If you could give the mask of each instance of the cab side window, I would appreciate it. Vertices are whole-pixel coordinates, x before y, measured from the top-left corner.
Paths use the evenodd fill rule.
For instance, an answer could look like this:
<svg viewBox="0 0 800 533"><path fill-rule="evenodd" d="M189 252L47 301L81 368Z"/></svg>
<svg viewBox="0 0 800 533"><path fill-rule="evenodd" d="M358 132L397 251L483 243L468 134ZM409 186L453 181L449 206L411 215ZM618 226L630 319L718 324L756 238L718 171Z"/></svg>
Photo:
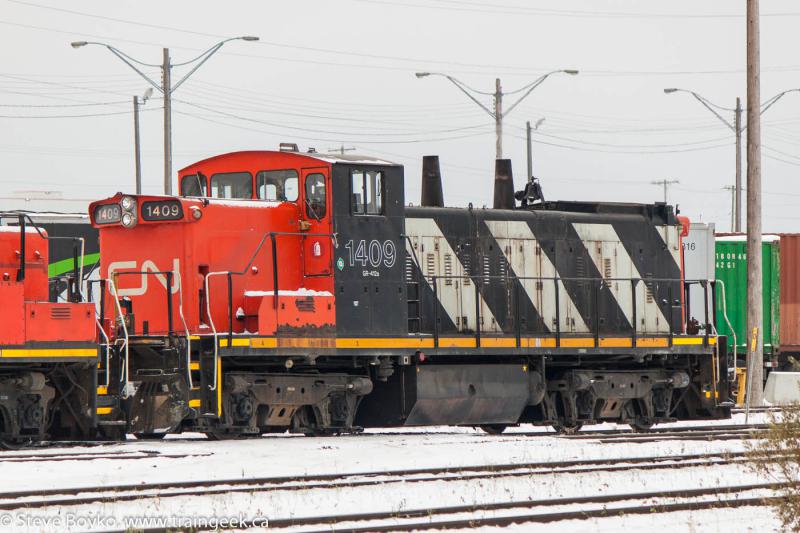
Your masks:
<svg viewBox="0 0 800 533"><path fill-rule="evenodd" d="M325 217L327 212L326 205L326 194L325 175L317 173L306 175L305 182L306 210L307 217L321 219Z"/></svg>
<svg viewBox="0 0 800 533"><path fill-rule="evenodd" d="M357 215L384 215L384 198L383 175L382 171L370 170L353 170L351 176L351 213Z"/></svg>
<svg viewBox="0 0 800 533"><path fill-rule="evenodd" d="M286 201L293 202L297 200L298 196L298 174L296 170L279 170L261 171L256 174L256 186L258 198L267 200L278 201Z"/></svg>
<svg viewBox="0 0 800 533"><path fill-rule="evenodd" d="M253 184L252 175L248 172L232 172L230 173L219 173L211 175L211 196L215 198L234 199L252 199L253 194Z"/></svg>
<svg viewBox="0 0 800 533"><path fill-rule="evenodd" d="M181 181L181 196L188 197L202 197L207 195L207 184L205 176L201 176L200 174L192 174L183 177Z"/></svg>

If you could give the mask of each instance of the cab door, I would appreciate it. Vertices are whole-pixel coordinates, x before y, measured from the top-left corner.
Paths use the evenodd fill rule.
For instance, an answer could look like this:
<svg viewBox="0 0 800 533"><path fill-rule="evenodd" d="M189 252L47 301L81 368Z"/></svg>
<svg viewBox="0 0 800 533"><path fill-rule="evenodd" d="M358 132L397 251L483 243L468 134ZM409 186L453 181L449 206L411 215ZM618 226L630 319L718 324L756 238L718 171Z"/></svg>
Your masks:
<svg viewBox="0 0 800 533"><path fill-rule="evenodd" d="M329 169L324 167L303 169L301 173L301 209L300 226L301 232L306 234L303 238L303 255L304 273L305 277L322 276L329 276L332 272L332 244L330 236L331 230L330 188Z"/></svg>

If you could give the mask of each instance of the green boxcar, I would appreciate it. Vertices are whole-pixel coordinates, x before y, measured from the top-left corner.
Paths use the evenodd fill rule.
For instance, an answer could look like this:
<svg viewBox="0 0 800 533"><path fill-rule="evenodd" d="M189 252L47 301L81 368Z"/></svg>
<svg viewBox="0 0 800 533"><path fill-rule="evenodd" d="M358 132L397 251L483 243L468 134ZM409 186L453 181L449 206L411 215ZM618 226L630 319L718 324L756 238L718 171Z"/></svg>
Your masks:
<svg viewBox="0 0 800 533"><path fill-rule="evenodd" d="M715 263L716 279L724 282L727 317L736 335L737 352L743 355L746 351L746 344L750 336L746 331L747 285L746 239L744 236L717 237L715 247ZM779 336L780 314L780 237L767 235L762 238L763 285L763 308L764 352L766 356L772 356L780 344ZM720 287L717 292L717 323L720 334L728 336L729 347L733 345L733 335L723 315L722 297L723 292Z"/></svg>

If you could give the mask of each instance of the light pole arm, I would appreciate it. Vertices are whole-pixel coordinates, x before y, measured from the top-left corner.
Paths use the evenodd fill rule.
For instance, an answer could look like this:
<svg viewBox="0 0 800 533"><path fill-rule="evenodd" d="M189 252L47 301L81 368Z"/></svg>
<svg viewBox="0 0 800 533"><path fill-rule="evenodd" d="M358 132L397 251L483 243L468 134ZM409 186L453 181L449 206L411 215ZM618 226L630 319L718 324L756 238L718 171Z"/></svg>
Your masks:
<svg viewBox="0 0 800 533"><path fill-rule="evenodd" d="M705 107L727 126L735 132L736 132L736 127L732 124L720 114L703 98L696 93L692 91L687 91Z"/></svg>
<svg viewBox="0 0 800 533"><path fill-rule="evenodd" d="M773 97L766 102L760 112L763 116L764 111L765 112L776 103L785 95L791 92L800 92L800 89L791 89L782 92Z"/></svg>
<svg viewBox="0 0 800 533"><path fill-rule="evenodd" d="M546 74L542 76L531 84L531 85L525 93L511 105L508 108L503 114L504 118L507 115L519 104L535 89L542 83L550 76L550 75L560 71L555 71Z"/></svg>
<svg viewBox="0 0 800 533"><path fill-rule="evenodd" d="M182 84L197 70L228 41L233 39L229 39L218 43L196 58L189 62L183 63L184 64L190 63L200 58L202 58L197 65L196 65L171 88L170 92L173 92Z"/></svg>
<svg viewBox="0 0 800 533"><path fill-rule="evenodd" d="M159 91L163 93L162 87L145 74L136 66L135 66L133 61L139 62L134 60L114 47L103 43L86 43L89 44L97 44L103 46L120 59L144 79L152 86Z"/></svg>
<svg viewBox="0 0 800 533"><path fill-rule="evenodd" d="M467 90L462 84L461 82L449 75L441 74L446 78L452 83L460 90L469 98L478 105L494 119L496 118L495 112L493 112L471 94Z"/></svg>

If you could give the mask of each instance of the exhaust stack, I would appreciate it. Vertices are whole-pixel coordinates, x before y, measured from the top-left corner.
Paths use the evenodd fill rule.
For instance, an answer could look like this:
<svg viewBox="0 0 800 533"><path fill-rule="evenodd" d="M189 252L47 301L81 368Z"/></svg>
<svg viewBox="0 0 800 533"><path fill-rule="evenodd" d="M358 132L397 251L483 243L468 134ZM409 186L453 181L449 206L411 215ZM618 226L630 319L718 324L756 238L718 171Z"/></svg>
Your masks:
<svg viewBox="0 0 800 533"><path fill-rule="evenodd" d="M515 209L514 189L511 159L497 159L495 173L493 208L498 209Z"/></svg>
<svg viewBox="0 0 800 533"><path fill-rule="evenodd" d="M443 191L439 161L439 157L434 154L429 156L423 156L422 171L421 205L428 207L444 207L443 198Z"/></svg>

